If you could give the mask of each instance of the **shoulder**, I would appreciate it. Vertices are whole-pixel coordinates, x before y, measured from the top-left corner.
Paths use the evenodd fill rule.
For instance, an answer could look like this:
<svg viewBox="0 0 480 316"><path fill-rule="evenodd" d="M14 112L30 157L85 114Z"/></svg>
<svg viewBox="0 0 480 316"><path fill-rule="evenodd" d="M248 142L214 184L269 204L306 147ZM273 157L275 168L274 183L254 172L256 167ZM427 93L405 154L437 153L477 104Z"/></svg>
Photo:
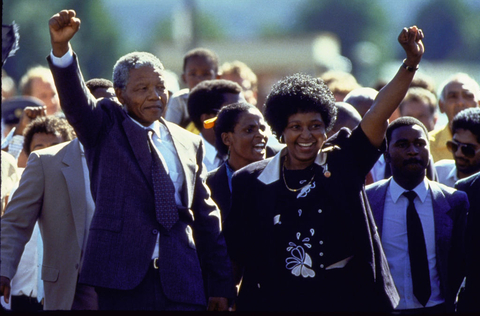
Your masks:
<svg viewBox="0 0 480 316"><path fill-rule="evenodd" d="M440 192L448 199L446 200L452 201L467 200L467 196L465 192L456 189L435 181L430 181L429 179L429 184L433 192L435 193L435 191Z"/></svg>
<svg viewBox="0 0 480 316"><path fill-rule="evenodd" d="M471 189L472 188L476 188L480 189L480 172L477 173L472 175L466 178L460 180L456 183L456 187L461 190Z"/></svg>
<svg viewBox="0 0 480 316"><path fill-rule="evenodd" d="M380 180L371 184L367 185L365 189L366 189L367 194L372 194L375 192L382 191L380 190L386 189L386 188L389 184L389 179L383 179L381 180Z"/></svg>
<svg viewBox="0 0 480 316"><path fill-rule="evenodd" d="M442 159L434 163L436 169L450 169L454 167L455 165L455 160L451 159Z"/></svg>
<svg viewBox="0 0 480 316"><path fill-rule="evenodd" d="M183 139L187 139L191 141L196 143L200 143L202 142L202 138L200 136L193 133L185 129L174 123L164 120L163 120L169 131L172 136L178 137Z"/></svg>
<svg viewBox="0 0 480 316"><path fill-rule="evenodd" d="M176 92L172 95L170 100L173 101L175 99L187 99L189 94L189 89L187 88L183 89L182 89Z"/></svg>
<svg viewBox="0 0 480 316"><path fill-rule="evenodd" d="M255 178L266 168L267 164L274 158L268 158L260 161L254 162L240 169L233 174L232 180L232 182L234 178L237 179L241 178L242 179L244 178L255 177Z"/></svg>
<svg viewBox="0 0 480 316"><path fill-rule="evenodd" d="M74 141L68 141L59 144L32 152L30 156L34 156L42 159L51 157L56 156L61 152L67 150L69 146Z"/></svg>
<svg viewBox="0 0 480 316"><path fill-rule="evenodd" d="M207 177L207 184L210 183L223 174L226 174L226 167L224 162L222 165L215 169L208 172Z"/></svg>

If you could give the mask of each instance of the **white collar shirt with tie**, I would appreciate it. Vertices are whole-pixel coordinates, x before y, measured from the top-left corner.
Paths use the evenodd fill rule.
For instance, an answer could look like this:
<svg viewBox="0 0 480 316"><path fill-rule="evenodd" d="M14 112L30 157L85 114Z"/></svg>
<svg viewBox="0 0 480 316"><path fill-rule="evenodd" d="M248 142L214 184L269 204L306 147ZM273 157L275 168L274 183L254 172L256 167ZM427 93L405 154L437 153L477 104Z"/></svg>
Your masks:
<svg viewBox="0 0 480 316"><path fill-rule="evenodd" d="M386 195L384 209L383 226L381 239L382 243L394 281L400 296L400 301L396 309L401 310L405 309L422 308L423 306L418 301L413 293L413 289L409 256L406 214L408 204L408 200L403 194L406 190L403 188L392 178ZM417 195L414 202L421 221L426 241L426 245L430 276L430 281L432 288L431 296L425 307L431 307L443 303L444 299L440 292L440 284L439 275L436 268L435 233L435 228L433 207L430 188L427 180L425 179L418 186L413 189Z"/></svg>

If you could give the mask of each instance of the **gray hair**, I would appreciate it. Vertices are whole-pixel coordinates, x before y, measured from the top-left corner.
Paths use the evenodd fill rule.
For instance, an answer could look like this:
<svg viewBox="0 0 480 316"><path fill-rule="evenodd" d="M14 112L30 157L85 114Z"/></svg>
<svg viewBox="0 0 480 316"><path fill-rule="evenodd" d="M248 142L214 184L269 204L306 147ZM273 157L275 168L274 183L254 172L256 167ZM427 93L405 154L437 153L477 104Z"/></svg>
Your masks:
<svg viewBox="0 0 480 316"><path fill-rule="evenodd" d="M440 87L438 95L439 95L439 99L443 102L445 102L445 90L446 86L452 82L472 83L472 84L474 91L472 91L474 95L477 100L480 99L480 87L476 80L472 78L472 77L465 73L459 73L452 75L451 77L444 81Z"/></svg>
<svg viewBox="0 0 480 316"><path fill-rule="evenodd" d="M119 88L123 90L126 88L129 78L129 73L131 69L136 69L147 66L163 71L164 67L160 60L152 54L147 52L133 52L123 56L118 60L114 66L113 71L113 82L114 88Z"/></svg>

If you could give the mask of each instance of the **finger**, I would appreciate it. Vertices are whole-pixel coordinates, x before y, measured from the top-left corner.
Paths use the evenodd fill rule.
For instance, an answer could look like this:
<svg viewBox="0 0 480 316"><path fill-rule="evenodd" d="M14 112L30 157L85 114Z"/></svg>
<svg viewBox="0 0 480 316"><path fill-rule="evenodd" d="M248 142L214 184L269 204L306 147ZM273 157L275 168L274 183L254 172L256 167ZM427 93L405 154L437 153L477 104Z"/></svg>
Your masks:
<svg viewBox="0 0 480 316"><path fill-rule="evenodd" d="M4 289L3 294L4 292L4 299L5 303L9 304L7 303L9 303L10 291L10 287L8 286L7 285Z"/></svg>
<svg viewBox="0 0 480 316"><path fill-rule="evenodd" d="M419 29L417 35L417 41L419 41L423 39L424 38L424 34L422 29Z"/></svg>

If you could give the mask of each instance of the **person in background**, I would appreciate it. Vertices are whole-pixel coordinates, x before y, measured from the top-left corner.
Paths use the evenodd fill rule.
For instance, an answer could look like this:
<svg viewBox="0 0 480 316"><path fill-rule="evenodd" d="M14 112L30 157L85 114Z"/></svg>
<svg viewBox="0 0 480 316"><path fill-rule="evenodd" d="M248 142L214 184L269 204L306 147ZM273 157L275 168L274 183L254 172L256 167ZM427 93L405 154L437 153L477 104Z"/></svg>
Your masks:
<svg viewBox="0 0 480 316"><path fill-rule="evenodd" d="M480 108L469 108L460 112L454 117L451 125L453 135L452 139L447 142L447 147L454 159L443 159L434 163L438 174L438 181L448 186L453 187L457 181L480 171Z"/></svg>
<svg viewBox="0 0 480 316"><path fill-rule="evenodd" d="M437 99L435 95L429 91L423 88L417 87L410 87L404 99L399 106L400 114L402 116L410 116L416 118L422 122L425 126L429 132L433 130L438 119L438 115L436 111L437 105Z"/></svg>
<svg viewBox="0 0 480 316"><path fill-rule="evenodd" d="M182 80L188 87L180 90L173 94L166 108L165 119L197 134L199 131L194 129L192 125L190 125L192 121L189 115L187 104L190 91L199 83L206 80L220 79L219 68L219 60L217 54L212 50L204 48L196 48L189 51L184 55L183 62L183 72L181 76Z"/></svg>
<svg viewBox="0 0 480 316"><path fill-rule="evenodd" d="M359 113L363 117L373 104L376 97L378 93L378 91L372 88L366 87L361 87L353 90L348 93L342 101L351 104Z"/></svg>
<svg viewBox="0 0 480 316"><path fill-rule="evenodd" d="M480 85L471 77L465 73L459 73L455 74L445 81L441 87L439 95L439 108L441 113L445 113L448 119L448 123L444 126L434 130L429 133L430 141L430 150L434 160L436 162L442 159L451 159L451 154L448 149L446 143L451 140L453 135L451 129L452 122L455 115L466 108L479 107L480 105Z"/></svg>
<svg viewBox="0 0 480 316"><path fill-rule="evenodd" d="M231 186L231 179L234 172L253 162L265 159L267 152L267 125L264 120L262 113L254 106L248 103L243 102L226 105L221 109L214 124L215 140L215 146L218 152L221 156L226 157L223 164L219 167L209 172L207 179L207 183L212 193L212 199L216 202L220 209L222 216L222 221L225 221L230 210Z"/></svg>
<svg viewBox="0 0 480 316"><path fill-rule="evenodd" d="M424 52L422 31L414 26L402 30L398 38L407 56L394 78L378 95L372 108L352 132L344 128L327 141L326 134L334 124L336 116L335 97L321 79L299 74L286 77L274 85L265 102L265 117L274 134L287 146L274 157L249 164L232 176L232 200L230 213L223 224L230 257L243 273L237 301L237 311L387 311L397 305L399 298L391 277L364 191L365 177L380 155L388 119L405 95Z"/></svg>
<svg viewBox="0 0 480 316"><path fill-rule="evenodd" d="M336 102L344 101L345 96L353 90L362 87L358 83L356 79L351 73L343 71L337 70L329 70L321 75L320 78L325 82L334 95Z"/></svg>
<svg viewBox="0 0 480 316"><path fill-rule="evenodd" d="M239 84L242 88L244 96L247 102L253 105L257 106L258 86L258 80L256 74L244 63L240 61L236 60L232 62L224 62L220 68L221 79L231 80Z"/></svg>
<svg viewBox="0 0 480 316"><path fill-rule="evenodd" d="M327 134L327 138L332 136L339 131L342 127L346 127L351 131L360 123L362 118L356 109L351 104L344 102L336 102L337 112L337 118L331 130Z"/></svg>
<svg viewBox="0 0 480 316"><path fill-rule="evenodd" d="M1 250L2 254L0 284L0 294L5 295L2 305L14 311L35 311L43 309L43 283L40 279L40 267L42 263L43 244L39 229L40 225L44 233L48 235L47 231L55 232L62 230L55 225L49 226L36 223L41 213L45 214L49 211L43 208L45 177L41 175L45 169L49 169L52 165L35 165L22 173L20 184L16 183L12 189L12 197L7 205L1 223ZM24 151L27 157L33 152L61 143L72 140L75 136L73 129L65 119L51 115L37 118L26 127L24 135ZM57 211L61 198L59 189L54 182L50 207ZM55 272L56 265L48 265L52 260L48 258L45 263L52 269L49 279L47 267L43 273L43 280L55 282L59 276ZM68 215L60 217L56 214L55 223L63 228L64 220L72 214L68 213ZM54 246L47 255L52 256L58 250ZM69 256L60 256L62 263ZM60 172L61 180L65 176ZM37 170L32 175L31 170ZM62 238L55 241L61 242ZM71 201L67 199L67 204Z"/></svg>
<svg viewBox="0 0 480 316"><path fill-rule="evenodd" d="M457 308L457 312L480 313L480 305L478 300L480 296L480 228L480 171L470 176L460 180L454 186L459 190L466 192L470 205L467 221L466 238L465 237L466 245L466 277L464 281L464 289L461 289L458 301Z"/></svg>
<svg viewBox="0 0 480 316"><path fill-rule="evenodd" d="M98 99L101 98L114 98L116 97L115 92L113 87L113 83L109 80L102 78L92 78L85 83L90 92L94 95L94 97Z"/></svg>
<svg viewBox="0 0 480 316"><path fill-rule="evenodd" d="M47 109L47 115L61 114L61 109L56 89L51 72L49 69L43 66L35 66L37 67L30 68L20 80L19 85L21 95L35 97L42 101L45 105Z"/></svg>
<svg viewBox="0 0 480 316"><path fill-rule="evenodd" d="M10 153L17 160L19 167L25 167L25 164L27 157L23 151L24 138L23 134L26 127L29 124L37 117L46 117L46 106L38 99L34 97L28 97L22 96L20 97L13 97L2 102L2 123L4 123L5 127L4 131L6 135L2 143L2 149Z"/></svg>
<svg viewBox="0 0 480 316"><path fill-rule="evenodd" d="M223 106L233 103L245 101L240 85L232 81L223 79L209 80L203 81L196 86L190 93L187 104L188 108L189 116L202 137L205 148L205 156L203 160L206 167L207 171L212 171L221 165L225 157L218 155L215 145L216 142L214 130L210 128L205 128L204 122L215 117Z"/></svg>
<svg viewBox="0 0 480 316"><path fill-rule="evenodd" d="M394 281L400 296L400 304L394 309L398 314L405 315L453 312L456 294L465 275L465 233L468 205L468 200L465 193L427 179L426 168L429 162L429 148L428 131L420 121L412 117L402 117L390 123L386 132L387 146L385 157L391 168L393 177L367 186L366 191Z"/></svg>

